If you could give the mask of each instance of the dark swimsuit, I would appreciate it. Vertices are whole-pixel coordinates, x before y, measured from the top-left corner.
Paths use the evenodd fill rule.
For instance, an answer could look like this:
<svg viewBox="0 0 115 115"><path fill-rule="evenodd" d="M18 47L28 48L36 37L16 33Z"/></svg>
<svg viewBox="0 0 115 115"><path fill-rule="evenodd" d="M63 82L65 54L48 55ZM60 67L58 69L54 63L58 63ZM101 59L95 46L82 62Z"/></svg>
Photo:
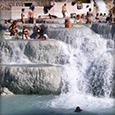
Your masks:
<svg viewBox="0 0 115 115"><path fill-rule="evenodd" d="M34 18L30 18L29 23L34 23Z"/></svg>
<svg viewBox="0 0 115 115"><path fill-rule="evenodd" d="M94 18L97 20L99 20L99 18Z"/></svg>
<svg viewBox="0 0 115 115"><path fill-rule="evenodd" d="M24 35L28 35L28 31L26 30L25 32L23 29L23 33Z"/></svg>

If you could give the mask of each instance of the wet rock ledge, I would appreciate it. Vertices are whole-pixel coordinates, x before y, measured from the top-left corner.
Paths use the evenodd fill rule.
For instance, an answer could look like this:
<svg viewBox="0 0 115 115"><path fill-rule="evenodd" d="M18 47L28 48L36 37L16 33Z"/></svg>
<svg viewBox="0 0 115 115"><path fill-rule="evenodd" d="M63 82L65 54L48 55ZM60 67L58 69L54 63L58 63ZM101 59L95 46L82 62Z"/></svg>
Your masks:
<svg viewBox="0 0 115 115"><path fill-rule="evenodd" d="M59 94L61 92L62 76L62 71L61 67L57 67L50 65L28 65L9 65L11 66L5 65L1 65L0 68L0 76L2 81L1 82L1 87L6 87L8 90L14 94ZM2 91L1 93L3 93Z"/></svg>

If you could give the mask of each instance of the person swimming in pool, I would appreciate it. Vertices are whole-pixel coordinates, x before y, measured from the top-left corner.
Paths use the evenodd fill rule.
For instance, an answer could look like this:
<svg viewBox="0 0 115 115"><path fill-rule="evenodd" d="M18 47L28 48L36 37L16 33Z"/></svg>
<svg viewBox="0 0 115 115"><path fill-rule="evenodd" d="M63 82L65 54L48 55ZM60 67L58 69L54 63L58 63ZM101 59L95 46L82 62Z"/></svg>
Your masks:
<svg viewBox="0 0 115 115"><path fill-rule="evenodd" d="M74 112L82 112L83 110L78 106L77 106Z"/></svg>

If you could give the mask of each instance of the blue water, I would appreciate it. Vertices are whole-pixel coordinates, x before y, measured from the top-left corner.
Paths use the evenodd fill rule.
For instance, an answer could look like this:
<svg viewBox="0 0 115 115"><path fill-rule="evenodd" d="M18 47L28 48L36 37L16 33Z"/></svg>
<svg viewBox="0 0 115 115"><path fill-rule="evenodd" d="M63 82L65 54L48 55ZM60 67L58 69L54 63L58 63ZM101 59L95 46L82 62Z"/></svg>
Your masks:
<svg viewBox="0 0 115 115"><path fill-rule="evenodd" d="M115 115L114 107L106 109L107 110L103 110L100 105L100 107L101 109L97 110L93 112L89 110L86 109L88 108L83 108L82 107L83 111L79 113L74 112L74 111L76 107L74 108L67 108L60 106L61 107L57 106L53 107L51 102L56 100L56 98L60 98L59 96L51 95L40 96L36 95L15 95L13 96L5 96L1 97L1 113L0 115L78 115L76 114L83 115ZM59 103L61 103L60 101Z"/></svg>

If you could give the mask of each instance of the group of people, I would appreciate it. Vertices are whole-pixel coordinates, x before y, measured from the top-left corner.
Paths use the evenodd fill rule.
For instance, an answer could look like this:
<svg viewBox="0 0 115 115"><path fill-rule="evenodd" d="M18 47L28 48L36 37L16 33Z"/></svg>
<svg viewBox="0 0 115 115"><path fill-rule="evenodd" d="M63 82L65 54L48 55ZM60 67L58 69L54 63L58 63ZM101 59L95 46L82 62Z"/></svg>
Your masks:
<svg viewBox="0 0 115 115"><path fill-rule="evenodd" d="M106 16L106 13L102 14L102 13L99 14L98 12L95 17L95 19L91 8L89 8L89 10L85 16L85 14L79 15L79 14L73 17L75 18L74 24L83 24L81 23L92 24L94 21L95 23L99 22L114 23L115 23L114 15L112 10L110 10L109 15L110 16ZM36 20L34 18L34 13L35 7L34 4L31 8L31 9L28 13L28 23L32 23L35 24L35 27L37 31L36 33L37 33L35 37L35 39L37 39L41 37L43 32L42 28L37 24L36 25ZM73 27L73 24L68 17L68 19L66 19L66 12L68 12L66 8L66 4L67 6L66 2L62 7L62 10L63 18L65 18L65 27L68 28ZM18 24L17 21L13 21L13 22L9 28L9 31L11 31L11 34L15 36L19 35L18 34L18 29L15 27L20 26L22 26ZM24 39L26 39L24 38L29 39L29 34L30 36L29 31L27 25L25 25L23 27L22 34L22 38ZM21 15L21 21L24 25L25 24L25 10L23 7ZM49 19L59 18L57 16L49 14L48 17L49 15ZM46 40L48 39L47 35L45 35L43 39ZM5 20L5 23L8 24L9 22ZM104 21L102 17L104 17L105 20ZM38 17L41 18L41 17L42 16ZM43 22L46 23L48 22Z"/></svg>
<svg viewBox="0 0 115 115"><path fill-rule="evenodd" d="M43 36L43 40L48 40L49 39L47 35L47 34L42 35L44 34L43 33L42 27L37 24L35 24L35 32L36 34L35 39L38 39L42 37ZM14 21L13 22L9 28L8 31L11 32L11 35L16 36L18 35L18 29L15 27L20 26L22 26L18 24L16 20ZM21 34L23 39L29 39L30 33L29 34L29 30L26 24L25 26L24 24L23 29Z"/></svg>
<svg viewBox="0 0 115 115"><path fill-rule="evenodd" d="M97 13L95 19L93 19L94 15L94 14L91 8L89 8L89 10L86 15L84 14L83 14L80 16L79 14L73 17L75 17L75 23L80 24L82 23L91 24L94 22L97 22L95 23L100 22L115 23L114 19L114 15L112 9L110 12L108 17L107 18L106 16L106 13L102 14L101 12L99 16L99 13ZM28 14L28 23L34 23L35 25L36 21L34 18L34 13L35 7L31 7L31 9ZM68 12L66 6L67 6L66 2L62 7L62 12L63 18L66 18L66 13ZM21 18L22 23L25 23L25 19L24 16L25 18L24 12L25 14L25 9L22 9ZM49 14L50 15L48 15L50 19L59 18L57 16ZM101 19L101 17L106 17L105 20Z"/></svg>
<svg viewBox="0 0 115 115"><path fill-rule="evenodd" d="M108 16L106 16L106 13L102 14L102 13L99 14L98 12L94 18L93 15L93 11L92 13L91 8L89 8L89 10L86 15L82 14L83 15L79 15L79 14L74 17L75 19L74 24L80 24L84 23L88 24L92 24L93 22L98 23L98 22L101 23L99 22L108 23L115 23L115 20L114 15L112 10L111 9ZM65 27L69 27L67 28L73 27L73 25L69 18L67 19L65 19Z"/></svg>
<svg viewBox="0 0 115 115"><path fill-rule="evenodd" d="M34 23L35 25L36 22L34 18L34 13L35 7L31 7L31 9L28 14L28 22L30 23ZM24 12L25 14L25 9L23 7L21 15L21 22L24 23L25 23L25 17Z"/></svg>

